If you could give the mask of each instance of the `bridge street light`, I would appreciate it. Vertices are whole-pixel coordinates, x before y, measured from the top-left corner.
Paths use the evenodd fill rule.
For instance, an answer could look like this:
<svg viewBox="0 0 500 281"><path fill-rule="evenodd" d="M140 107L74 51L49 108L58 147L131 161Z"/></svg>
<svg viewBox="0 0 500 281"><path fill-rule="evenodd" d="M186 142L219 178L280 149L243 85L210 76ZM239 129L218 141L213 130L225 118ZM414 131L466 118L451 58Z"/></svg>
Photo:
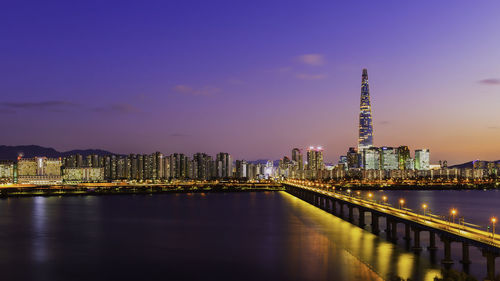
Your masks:
<svg viewBox="0 0 500 281"><path fill-rule="evenodd" d="M454 220L457 213L457 210L456 209L452 209L451 211L452 219L452 223L454 223Z"/></svg>
<svg viewBox="0 0 500 281"><path fill-rule="evenodd" d="M497 219L494 217L491 218L492 226L492 239L494 239L495 231L495 226Z"/></svg>
<svg viewBox="0 0 500 281"><path fill-rule="evenodd" d="M383 196L382 199L383 203L385 204L387 201L387 196Z"/></svg>
<svg viewBox="0 0 500 281"><path fill-rule="evenodd" d="M404 205L405 201L404 199L400 199L399 201L399 205L400 209L402 209Z"/></svg>
<svg viewBox="0 0 500 281"><path fill-rule="evenodd" d="M425 204L422 204L423 212L423 216L425 216L426 208L427 208L427 204L423 203Z"/></svg>

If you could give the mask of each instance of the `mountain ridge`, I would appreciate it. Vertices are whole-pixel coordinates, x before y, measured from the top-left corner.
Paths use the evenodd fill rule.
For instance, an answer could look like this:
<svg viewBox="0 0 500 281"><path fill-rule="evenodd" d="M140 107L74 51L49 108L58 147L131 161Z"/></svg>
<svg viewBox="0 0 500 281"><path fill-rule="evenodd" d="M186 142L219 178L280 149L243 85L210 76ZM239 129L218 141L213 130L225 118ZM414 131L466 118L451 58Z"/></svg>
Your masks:
<svg viewBox="0 0 500 281"><path fill-rule="evenodd" d="M84 156L93 154L102 155L111 155L109 154L120 155L105 150L99 149L79 149L60 152L50 147L44 147L36 145L26 145L14 146L0 145L0 160L16 160L21 153L25 158L30 158L38 156L42 156L50 158L56 158L63 157L74 154L80 154Z"/></svg>

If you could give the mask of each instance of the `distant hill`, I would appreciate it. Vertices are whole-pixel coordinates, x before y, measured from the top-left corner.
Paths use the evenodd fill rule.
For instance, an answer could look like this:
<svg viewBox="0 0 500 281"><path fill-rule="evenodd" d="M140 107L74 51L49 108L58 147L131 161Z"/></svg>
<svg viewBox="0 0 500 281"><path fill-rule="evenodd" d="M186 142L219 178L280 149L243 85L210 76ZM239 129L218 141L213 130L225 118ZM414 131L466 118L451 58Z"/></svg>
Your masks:
<svg viewBox="0 0 500 281"><path fill-rule="evenodd" d="M23 158L31 158L37 156L43 156L51 158L55 158L62 157L74 154L80 154L86 156L91 154L104 155L115 154L108 151L97 149L77 150L73 150L64 152L60 152L52 148L43 147L35 145L15 146L10 146L0 145L0 160L16 160L19 154L23 154Z"/></svg>
<svg viewBox="0 0 500 281"><path fill-rule="evenodd" d="M473 162L476 162L474 161L470 161L468 162L451 166L447 167L450 168L455 168L460 169L469 168L473 168ZM491 162L500 163L500 160L495 160L497 161L483 161L486 162ZM477 161L481 161L483 160L479 160Z"/></svg>

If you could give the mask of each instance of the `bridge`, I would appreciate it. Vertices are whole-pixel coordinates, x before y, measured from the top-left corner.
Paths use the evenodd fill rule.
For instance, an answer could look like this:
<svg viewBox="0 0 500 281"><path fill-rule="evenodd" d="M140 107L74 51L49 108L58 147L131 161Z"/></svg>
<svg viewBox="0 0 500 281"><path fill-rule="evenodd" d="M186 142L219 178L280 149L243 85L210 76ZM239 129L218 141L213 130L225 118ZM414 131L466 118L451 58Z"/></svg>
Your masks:
<svg viewBox="0 0 500 281"><path fill-rule="evenodd" d="M386 223L385 235L391 242L396 242L398 238L397 228L398 224L404 225L404 239L411 245L411 235L413 231L413 240L412 249L417 253L421 252L420 233L425 231L429 232L429 251L437 251L436 234L444 244L444 257L441 262L447 268L454 263L451 257L451 243L462 243L462 258L460 262L466 267L471 263L469 255L469 247L473 246L479 248L486 259L487 280L494 280L495 274L495 258L500 255L500 238L491 233L461 224L441 219L435 216L416 213L402 207L396 208L384 202L379 202L354 196L348 191L343 192L335 190L334 187L327 187L316 184L312 186L304 184L299 181L289 180L282 183L288 193L297 197L336 216L354 223L354 209L357 209L358 216L357 221L359 227L365 228L367 213L371 219L371 231L375 234L380 235L380 218L384 219Z"/></svg>

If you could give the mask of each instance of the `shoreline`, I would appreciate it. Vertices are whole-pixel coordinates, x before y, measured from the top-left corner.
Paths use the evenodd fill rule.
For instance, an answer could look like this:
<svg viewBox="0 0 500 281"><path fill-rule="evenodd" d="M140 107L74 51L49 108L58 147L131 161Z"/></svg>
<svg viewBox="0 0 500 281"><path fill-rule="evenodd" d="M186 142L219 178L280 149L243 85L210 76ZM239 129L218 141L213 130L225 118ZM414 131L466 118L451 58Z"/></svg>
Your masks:
<svg viewBox="0 0 500 281"><path fill-rule="evenodd" d="M75 196L90 196L113 195L148 195L153 194L184 193L214 193L237 192L264 192L285 191L284 187L227 187L205 188L195 188L191 189L183 188L171 188L155 187L151 188L141 187L99 188L91 189L86 188L64 189L41 189L35 188L31 190L18 190L6 189L0 190L0 199L20 197L34 197Z"/></svg>

